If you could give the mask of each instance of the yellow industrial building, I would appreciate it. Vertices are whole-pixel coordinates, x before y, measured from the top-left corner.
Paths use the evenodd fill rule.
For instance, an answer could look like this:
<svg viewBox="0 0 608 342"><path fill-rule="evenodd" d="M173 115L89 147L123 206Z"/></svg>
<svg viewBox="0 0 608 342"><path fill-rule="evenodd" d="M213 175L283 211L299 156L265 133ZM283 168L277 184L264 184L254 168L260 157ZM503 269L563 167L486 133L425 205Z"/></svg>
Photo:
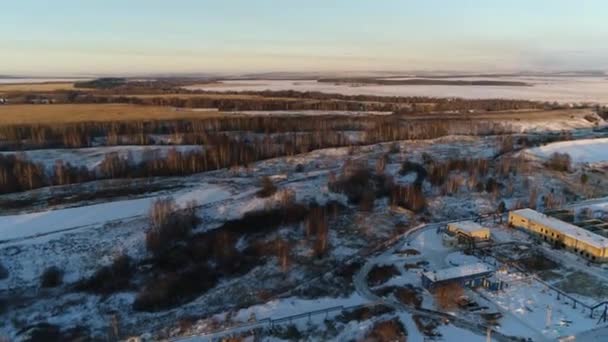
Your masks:
<svg viewBox="0 0 608 342"><path fill-rule="evenodd" d="M447 224L447 231L455 235L461 235L477 240L490 240L490 231L488 228L484 227L477 223L472 221L461 221Z"/></svg>
<svg viewBox="0 0 608 342"><path fill-rule="evenodd" d="M577 226L543 214L531 209L523 209L509 212L509 225L526 230L535 234L543 240L557 247L564 248L573 252L591 261L602 262L608 261L608 239L583 228Z"/></svg>

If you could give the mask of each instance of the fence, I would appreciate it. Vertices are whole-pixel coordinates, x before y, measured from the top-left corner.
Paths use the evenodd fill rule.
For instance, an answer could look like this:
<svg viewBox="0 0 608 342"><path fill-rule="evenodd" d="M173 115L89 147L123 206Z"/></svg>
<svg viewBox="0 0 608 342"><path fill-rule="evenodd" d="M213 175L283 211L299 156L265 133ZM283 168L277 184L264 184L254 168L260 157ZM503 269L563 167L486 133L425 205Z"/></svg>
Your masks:
<svg viewBox="0 0 608 342"><path fill-rule="evenodd" d="M285 324L289 324L302 319L306 319L310 320L314 317L324 315L328 317L330 313L349 311L365 308L371 308L385 304L378 302L363 304L351 306L336 306L312 311L288 316L275 319L267 318L253 322L244 323L212 331L199 334L193 334L169 340L169 341L176 342L196 339L212 341L215 339L231 336L239 335L246 332L263 329L272 329Z"/></svg>

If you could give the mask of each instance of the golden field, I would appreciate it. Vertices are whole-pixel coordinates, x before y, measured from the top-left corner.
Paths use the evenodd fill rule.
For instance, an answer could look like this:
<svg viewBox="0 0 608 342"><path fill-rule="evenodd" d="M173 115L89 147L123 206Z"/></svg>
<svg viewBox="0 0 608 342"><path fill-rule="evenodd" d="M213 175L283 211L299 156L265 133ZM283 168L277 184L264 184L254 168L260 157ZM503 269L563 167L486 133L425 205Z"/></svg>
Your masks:
<svg viewBox="0 0 608 342"><path fill-rule="evenodd" d="M39 83L7 84L0 84L0 93L19 92L46 92L60 90L71 90L75 89L73 83L69 82L51 82L47 83Z"/></svg>
<svg viewBox="0 0 608 342"><path fill-rule="evenodd" d="M42 105L31 105L8 105L0 106L0 125L29 124L48 124L71 123L86 122L95 121L100 122L115 121L148 120L189 119L220 116L223 113L210 111L196 111L185 109L179 110L171 107L149 106L143 106L124 104L64 104Z"/></svg>

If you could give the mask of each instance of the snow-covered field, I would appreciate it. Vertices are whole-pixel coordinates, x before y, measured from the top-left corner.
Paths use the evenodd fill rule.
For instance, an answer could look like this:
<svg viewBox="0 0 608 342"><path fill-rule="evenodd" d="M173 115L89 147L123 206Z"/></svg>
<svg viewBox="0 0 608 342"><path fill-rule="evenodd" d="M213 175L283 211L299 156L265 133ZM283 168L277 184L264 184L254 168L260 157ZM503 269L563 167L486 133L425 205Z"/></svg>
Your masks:
<svg viewBox="0 0 608 342"><path fill-rule="evenodd" d="M246 322L253 316L259 320L270 317L274 319L338 305L348 306L365 302L363 298L349 292L339 297L334 293L305 297L296 292L283 297L252 301L245 301L248 292L271 288L274 278L283 285L300 284L312 273L326 272L321 260L308 259L309 248L303 241L301 227L285 227L263 238L271 241L277 236L287 239L297 237L298 244L293 245L294 264L303 263L297 271L282 273L275 258L245 275L226 280L208 292L182 306L161 313L144 313L132 311L134 292L121 292L104 299L81 293L60 294L57 298L43 298L39 303L14 310L6 319L16 318L28 323L42 320L67 325L71 317L80 317L80 322L93 320L92 328L97 332L106 329L105 310L120 310L121 322L133 328L138 334L144 331L157 332L159 328L171 327L177 317L186 316L223 318L230 312L232 322ZM68 284L83 279L102 265L110 263L112 254L124 249L134 259L140 260L148 256L144 242L147 223L145 218L128 218L147 214L153 197L116 201L59 210L0 217L0 240L10 238L25 238L0 245L0 257L11 273L9 279L0 281L5 288L37 288L41 274L46 267L61 264ZM176 189L163 191L172 195L180 205L192 199L205 206L197 212L204 222L199 228L214 229L226 221L238 218L247 213L271 207L281 201L281 194L292 192L298 203L338 201L346 205L346 196L329 191L327 184L330 173L339 173L346 160L358 160L374 167L378 159L387 153L391 143L353 148L330 148L299 155L273 159L254 163L247 168L222 170L179 178L184 183ZM415 222L416 216L410 213L392 213L385 198L376 200L375 212L358 212L341 226L332 225L328 236L332 263L343 264L374 241L382 240L394 232L397 222ZM427 141L403 141L398 143L398 152L390 152L386 172L405 184L413 180L398 174L401 163L406 160L421 162L423 153L429 153L436 160L470 156L492 158L497 152L497 137L450 136ZM397 262L401 275L390 280L387 285L419 284L419 269L406 272L404 264L418 258L428 261L427 268L440 269L455 263L468 263L474 260L444 246L438 233L433 229L416 234L409 245L401 245L402 249L416 249L424 253L407 260L395 253L390 261ZM495 209L488 193L471 191L440 195L425 184L429 197L429 215L434 220L450 215L461 216L474 212L488 212ZM364 321L347 323L336 340L361 339L379 316ZM442 325L436 328L448 341L455 337L469 341L483 340L483 336L449 325ZM266 198L255 197L261 176L270 176L279 188L277 195ZM411 341L424 340L408 312L397 312L398 316L407 328ZM80 229L29 239L33 235L71 228L80 225L88 225L88 229ZM48 308L66 306L72 311L68 314L52 311L53 315L39 314ZM434 308L431 295L424 295L423 308ZM517 324L505 324L506 334L515 334ZM246 249L253 242L245 238L238 242ZM304 319L296 324L305 330L308 321ZM74 298L84 301L85 305L73 305ZM513 178L516 187L521 185L520 178ZM228 300L234 309L224 308ZM535 175L540 182L544 175ZM323 324L321 318L313 324ZM29 318L35 313L37 318Z"/></svg>
<svg viewBox="0 0 608 342"><path fill-rule="evenodd" d="M146 214L156 197L119 201L79 207L8 216L0 216L0 241L29 237L68 229L88 226L136 217ZM199 188L172 195L178 205L182 205L194 200L199 205L220 201L229 197L230 193L218 186L203 183Z"/></svg>
<svg viewBox="0 0 608 342"><path fill-rule="evenodd" d="M599 139L589 139L551 143L544 146L533 148L529 150L529 153L541 158L548 158L554 153L565 153L569 154L573 162L580 163L600 163L608 161L608 138L601 138Z"/></svg>
<svg viewBox="0 0 608 342"><path fill-rule="evenodd" d="M177 146L115 146L69 149L53 149L33 150L17 152L0 152L0 154L8 155L15 154L23 155L28 159L36 163L42 163L48 170L52 170L56 162L60 160L73 166L79 167L83 166L90 170L96 169L108 154L115 153L121 158L130 160L135 164L144 161L166 157L169 151L173 149L179 152L199 151L202 150L202 146L196 145L179 145Z"/></svg>
<svg viewBox="0 0 608 342"><path fill-rule="evenodd" d="M589 318L589 313L579 306L575 308L570 300L564 298L558 299L555 292L551 291L542 284L529 277L516 273L498 273L497 277L510 285L504 291L496 292L482 290L483 294L497 304L502 311L506 312L517 321L526 326L533 332L542 336L547 339L555 339L561 336L570 335L597 328L597 318ZM507 329L508 325L502 328Z"/></svg>
<svg viewBox="0 0 608 342"><path fill-rule="evenodd" d="M225 81L220 84L192 86L186 88L213 91L261 91L268 90L277 91L281 90L316 91L349 95L409 96L451 97L472 98L505 98L546 101L556 101L562 103L577 102L591 102L608 104L608 79L601 77L517 77L503 79L513 81L520 81L531 83L532 87L510 86L462 86L440 85L356 85L324 83L320 83L315 80L269 80Z"/></svg>

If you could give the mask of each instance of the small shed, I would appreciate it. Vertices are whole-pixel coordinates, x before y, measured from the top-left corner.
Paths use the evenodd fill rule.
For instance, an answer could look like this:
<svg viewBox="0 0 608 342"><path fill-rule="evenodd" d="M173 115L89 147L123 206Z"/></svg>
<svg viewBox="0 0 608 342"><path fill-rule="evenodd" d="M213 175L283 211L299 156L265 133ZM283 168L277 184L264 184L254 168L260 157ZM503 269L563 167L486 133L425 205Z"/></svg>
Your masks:
<svg viewBox="0 0 608 342"><path fill-rule="evenodd" d="M462 235L468 238L476 240L490 240L490 231L488 228L484 227L477 223L472 221L461 221L447 224L447 231L455 235Z"/></svg>

